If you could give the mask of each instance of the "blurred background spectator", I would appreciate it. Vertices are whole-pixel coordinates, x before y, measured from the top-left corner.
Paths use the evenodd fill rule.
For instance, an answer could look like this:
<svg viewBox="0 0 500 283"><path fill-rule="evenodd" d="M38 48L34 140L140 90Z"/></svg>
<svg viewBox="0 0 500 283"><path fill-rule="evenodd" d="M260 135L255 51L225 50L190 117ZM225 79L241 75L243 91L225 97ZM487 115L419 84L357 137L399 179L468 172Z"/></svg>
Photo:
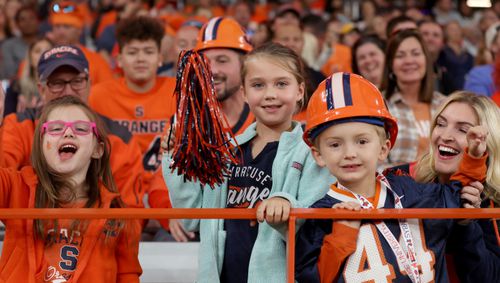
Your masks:
<svg viewBox="0 0 500 283"><path fill-rule="evenodd" d="M8 39L3 43L1 49L3 58L3 70L4 78L11 79L19 70L20 65L26 55L28 48L38 37L38 24L39 26L37 12L33 7L27 6L19 8L15 16L15 21L20 34L18 36L14 36Z"/></svg>
<svg viewBox="0 0 500 283"><path fill-rule="evenodd" d="M361 75L379 88L381 88L385 59L385 42L380 39L377 35L368 35L360 38L356 41L353 47L352 64L352 68L353 72Z"/></svg>
<svg viewBox="0 0 500 283"><path fill-rule="evenodd" d="M40 104L40 96L38 92L37 83L38 74L37 67L41 54L54 46L51 40L45 37L41 37L36 39L30 44L26 53L23 57L25 60L18 76L11 81L6 93L6 97L4 115L5 116L11 113L18 112L22 112L27 108L37 108Z"/></svg>

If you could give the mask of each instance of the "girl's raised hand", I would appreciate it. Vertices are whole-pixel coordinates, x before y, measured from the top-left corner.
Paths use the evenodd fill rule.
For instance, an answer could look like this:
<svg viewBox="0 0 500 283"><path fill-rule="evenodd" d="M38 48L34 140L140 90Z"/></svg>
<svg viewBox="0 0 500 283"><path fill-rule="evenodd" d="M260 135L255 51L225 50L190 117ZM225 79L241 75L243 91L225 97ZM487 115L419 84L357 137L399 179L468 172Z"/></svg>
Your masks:
<svg viewBox="0 0 500 283"><path fill-rule="evenodd" d="M271 225L275 224L279 224L287 221L289 217L291 205L289 201L281 197L273 197L263 201L257 208L256 218L259 222L263 222L265 220Z"/></svg>
<svg viewBox="0 0 500 283"><path fill-rule="evenodd" d="M351 202L345 202L337 203L332 206L332 208L337 209L344 209L352 211L360 211L361 209L361 205L357 202L349 201ZM354 228L359 229L361 221L359 220L348 220L350 221L344 220L337 221L338 222L350 227Z"/></svg>
<svg viewBox="0 0 500 283"><path fill-rule="evenodd" d="M468 149L469 155L473 157L478 158L482 157L486 150L486 139L488 135L488 131L486 127L479 125L480 126L475 126L470 128L468 131L466 136L468 144Z"/></svg>

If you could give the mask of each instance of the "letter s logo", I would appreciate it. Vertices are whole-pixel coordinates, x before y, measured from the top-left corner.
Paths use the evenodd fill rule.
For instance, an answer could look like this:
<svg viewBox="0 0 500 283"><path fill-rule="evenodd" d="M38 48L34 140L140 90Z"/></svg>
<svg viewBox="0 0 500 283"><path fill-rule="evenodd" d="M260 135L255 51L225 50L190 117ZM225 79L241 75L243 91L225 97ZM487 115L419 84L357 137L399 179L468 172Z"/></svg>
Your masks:
<svg viewBox="0 0 500 283"><path fill-rule="evenodd" d="M74 271L76 268L77 262L77 258L79 254L79 250L75 247L71 246L63 246L61 249L60 256L62 260L59 263L60 268L64 270L70 271Z"/></svg>

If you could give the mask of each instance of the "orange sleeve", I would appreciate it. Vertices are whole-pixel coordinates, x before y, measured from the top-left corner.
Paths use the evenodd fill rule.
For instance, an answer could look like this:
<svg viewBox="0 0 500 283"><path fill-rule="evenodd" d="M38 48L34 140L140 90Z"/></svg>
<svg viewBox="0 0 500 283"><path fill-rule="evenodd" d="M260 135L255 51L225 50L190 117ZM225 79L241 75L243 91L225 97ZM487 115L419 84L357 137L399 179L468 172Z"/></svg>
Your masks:
<svg viewBox="0 0 500 283"><path fill-rule="evenodd" d="M458 168L457 172L454 173L450 179L454 180L459 181L464 185L468 185L471 181L477 181L484 182L486 178L486 174L487 170L486 162L488 155L486 152L482 157L478 158L471 157L468 153L468 149L466 149Z"/></svg>
<svg viewBox="0 0 500 283"><path fill-rule="evenodd" d="M109 65L106 61L100 54L96 53L94 53L92 57L91 61L89 60L90 65L90 69L92 80L92 84L94 84L110 80L114 78L112 71Z"/></svg>
<svg viewBox="0 0 500 283"><path fill-rule="evenodd" d="M110 25L115 23L117 18L117 12L114 10L112 10L102 15L99 25L97 29L96 38L99 38L100 34L101 35L105 28L109 26Z"/></svg>
<svg viewBox="0 0 500 283"><path fill-rule="evenodd" d="M492 97L491 97L494 102L500 107L500 92L495 92L497 93L494 93Z"/></svg>
<svg viewBox="0 0 500 283"><path fill-rule="evenodd" d="M163 179L163 176L160 169L153 176L148 188L148 203L151 208L172 208L171 201L170 201L168 189ZM169 231L169 219L158 219L160 223L165 230Z"/></svg>
<svg viewBox="0 0 500 283"><path fill-rule="evenodd" d="M143 201L144 191L142 188L143 169L142 162L142 155L139 146L133 137L126 143L118 137L113 135L109 135L109 138L113 154L111 154L110 163L114 178L122 199L128 207L139 208L144 207Z"/></svg>
<svg viewBox="0 0 500 283"><path fill-rule="evenodd" d="M324 237L323 243L318 261L318 269L321 283L332 283L339 275L341 266L349 255L351 255L356 249L356 243L359 230L337 222L333 222L332 229L332 233Z"/></svg>
<svg viewBox="0 0 500 283"><path fill-rule="evenodd" d="M140 237L141 233L141 226L139 220L128 220L119 239L118 246L116 247L117 273L116 283L140 283L139 278L142 273L142 269L138 258Z"/></svg>
<svg viewBox="0 0 500 283"><path fill-rule="evenodd" d="M8 169L1 166L0 169L0 207L3 208L9 207L10 195L11 190L19 190L18 186L12 179L12 175L14 171L13 169ZM4 127L0 126L0 141L3 135L3 128ZM0 153L3 149L3 144L4 143L0 142ZM3 154L0 154L0 162L4 163L3 162Z"/></svg>
<svg viewBox="0 0 500 283"><path fill-rule="evenodd" d="M35 126L32 120L28 119L18 123L17 114L13 113L6 116L3 122L2 129L3 133L1 138L2 148L1 152L2 158L0 165L2 167L7 167L16 169L20 169L24 166L30 165L30 158Z"/></svg>

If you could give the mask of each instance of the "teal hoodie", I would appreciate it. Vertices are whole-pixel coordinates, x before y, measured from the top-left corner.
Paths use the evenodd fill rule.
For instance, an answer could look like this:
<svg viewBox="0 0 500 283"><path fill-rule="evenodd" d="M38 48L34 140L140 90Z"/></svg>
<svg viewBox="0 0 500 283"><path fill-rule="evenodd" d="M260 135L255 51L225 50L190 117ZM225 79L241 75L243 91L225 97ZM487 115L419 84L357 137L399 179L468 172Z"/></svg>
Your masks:
<svg viewBox="0 0 500 283"><path fill-rule="evenodd" d="M281 135L277 152L272 168L272 174L273 184L269 198L277 196L285 198L290 201L293 208L305 208L324 196L335 179L326 168L319 167L315 162L309 148L302 139L303 132L300 124L294 122L294 129L290 132L285 132ZM265 222L259 224L258 233L251 255L249 267L248 282L253 283L271 282L281 283L286 282L286 232L287 228L286 223L280 226L272 227ZM222 269L226 234L223 219L208 219L204 220L188 219L183 222L185 228L191 231L200 231L200 241L198 275L197 282L220 283L219 275ZM202 189L200 183L184 182L183 177L171 172L169 168L172 160L169 155L165 154L162 161L163 175L169 190L172 205L176 208L225 208L227 196L227 181L213 189L207 186ZM250 141L256 136L256 124L252 123L245 132L236 138L237 142L241 145Z"/></svg>

